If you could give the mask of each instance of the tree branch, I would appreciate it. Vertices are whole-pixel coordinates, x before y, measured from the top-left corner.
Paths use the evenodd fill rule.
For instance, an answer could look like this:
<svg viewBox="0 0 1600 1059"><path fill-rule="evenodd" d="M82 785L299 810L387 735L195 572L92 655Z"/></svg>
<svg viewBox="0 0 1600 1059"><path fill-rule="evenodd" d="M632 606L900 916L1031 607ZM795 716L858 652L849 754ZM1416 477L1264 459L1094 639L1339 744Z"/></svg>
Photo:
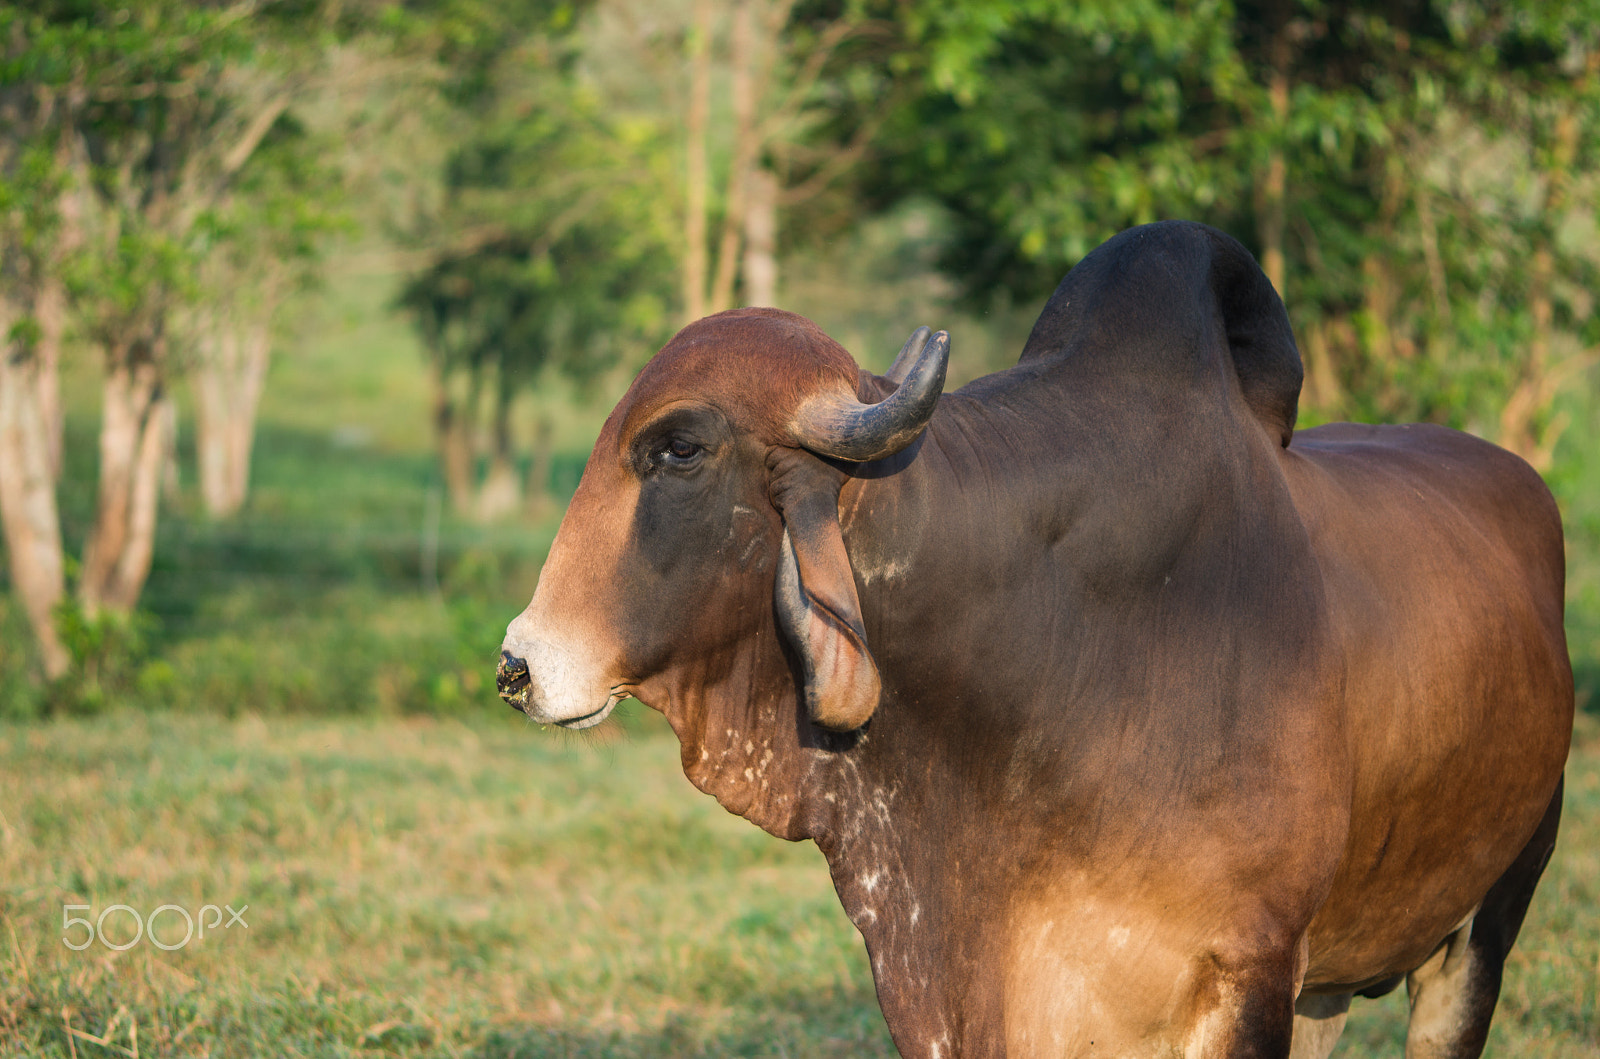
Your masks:
<svg viewBox="0 0 1600 1059"><path fill-rule="evenodd" d="M248 160L272 126L288 107L292 97L291 91L283 91L268 100L266 104L246 126L238 141L222 158L219 179L219 187L226 184Z"/></svg>

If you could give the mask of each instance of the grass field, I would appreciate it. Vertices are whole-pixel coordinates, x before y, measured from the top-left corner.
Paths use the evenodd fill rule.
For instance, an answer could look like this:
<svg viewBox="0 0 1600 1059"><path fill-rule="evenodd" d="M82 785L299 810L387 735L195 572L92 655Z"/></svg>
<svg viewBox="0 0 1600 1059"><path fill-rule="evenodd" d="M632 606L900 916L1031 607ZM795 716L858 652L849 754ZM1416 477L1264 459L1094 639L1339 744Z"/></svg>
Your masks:
<svg viewBox="0 0 1600 1059"><path fill-rule="evenodd" d="M816 849L772 840L694 792L679 772L677 744L656 715L637 710L585 739L530 726L494 699L489 670L505 623L528 599L555 520L480 526L445 518L431 585L423 529L437 489L417 349L403 322L384 312L389 279L351 275L306 311L302 339L276 361L263 414L252 496L241 518L215 523L200 515L190 489L164 509L142 632L106 647L93 688L50 699L23 678L21 619L0 593L0 1056L629 1056L892 1056L859 939L839 908ZM1511 964L1489 1055L1600 1059L1600 533L1600 461L1567 459L1554 477L1569 523L1571 643L1586 707L1569 776L1564 835ZM123 952L63 944L63 907L126 905L145 916L166 903L195 915L205 904L249 906L246 922L167 952L144 940ZM83 372L71 388L71 444L62 501L70 546L78 547L92 507L94 395ZM1400 1055L1405 1001L1359 1002L1339 1054L1350 1059ZM607 401L562 412L552 490L570 494ZM882 349L862 359L886 364L898 339L862 299L834 302L834 329ZM1600 424L1579 405L1567 452L1600 448ZM896 312L931 321L913 277L896 279ZM986 367L1012 326L1004 322L972 349L966 375ZM796 277L797 298L829 302L821 272ZM182 936L179 913L164 913L156 937L169 945ZM130 937L133 920L119 910L105 921L114 943Z"/></svg>
<svg viewBox="0 0 1600 1059"><path fill-rule="evenodd" d="M769 838L692 790L678 771L676 742L654 716L632 718L601 739L584 741L537 729L507 712L460 719L278 719L126 714L7 728L0 742L0 1055L347 1056L381 1054L442 1057L891 1056L860 941L835 901L818 851ZM1565 833L1511 964L1489 1055L1537 1057L1596 1057L1600 878L1600 725L1588 719L1571 768ZM62 931L64 905L88 904L91 919L118 902L147 915L161 904L249 906L245 921L167 953L143 940L124 952L68 949L86 930ZM1397 996L1358 1004L1340 1056L1399 1056L1403 1002ZM132 939L133 919L119 910L104 921L114 945ZM181 915L165 913L156 936L170 946L184 937Z"/></svg>
<svg viewBox="0 0 1600 1059"><path fill-rule="evenodd" d="M817 850L772 840L693 793L677 771L675 750L660 724L632 724L602 743L582 743L541 732L505 711L470 722L119 716L10 730L0 742L0 1053L70 1056L69 1027L146 1055L349 1055L376 1052L437 1056L889 1055L857 939L834 900ZM79 953L62 943L63 904L89 903L91 917L117 902L147 914L167 902L196 914L205 903L249 905L246 921L166 953L144 941L120 954L97 944ZM119 911L105 922L114 944L133 937L133 919ZM159 919L169 945L185 936L180 914ZM113 1054L75 1036L78 1055Z"/></svg>

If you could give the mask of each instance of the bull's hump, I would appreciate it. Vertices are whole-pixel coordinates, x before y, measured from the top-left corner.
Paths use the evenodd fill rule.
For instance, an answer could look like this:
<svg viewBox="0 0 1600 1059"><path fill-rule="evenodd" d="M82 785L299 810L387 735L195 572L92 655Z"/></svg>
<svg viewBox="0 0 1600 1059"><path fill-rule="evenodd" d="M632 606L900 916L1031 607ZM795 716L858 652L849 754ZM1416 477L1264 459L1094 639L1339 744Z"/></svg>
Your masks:
<svg viewBox="0 0 1600 1059"><path fill-rule="evenodd" d="M1231 236L1195 222L1170 221L1129 229L1097 248L1068 273L1044 307L1023 351L1022 361L1092 362L1102 377L1120 372L1170 380L1174 387L1216 377L1209 369L1223 356L1250 411L1279 445L1287 445L1295 422L1304 369L1282 301L1248 251Z"/></svg>

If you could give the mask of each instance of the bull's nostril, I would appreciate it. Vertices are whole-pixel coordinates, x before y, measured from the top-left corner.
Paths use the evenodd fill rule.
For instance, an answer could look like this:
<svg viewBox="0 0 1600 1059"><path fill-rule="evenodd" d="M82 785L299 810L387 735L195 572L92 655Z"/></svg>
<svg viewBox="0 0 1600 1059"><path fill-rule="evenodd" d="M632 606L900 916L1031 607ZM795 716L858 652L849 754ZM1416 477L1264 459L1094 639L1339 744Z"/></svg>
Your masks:
<svg viewBox="0 0 1600 1059"><path fill-rule="evenodd" d="M500 695L515 707L520 709L525 702L530 680L526 661L503 650L497 672L497 689Z"/></svg>

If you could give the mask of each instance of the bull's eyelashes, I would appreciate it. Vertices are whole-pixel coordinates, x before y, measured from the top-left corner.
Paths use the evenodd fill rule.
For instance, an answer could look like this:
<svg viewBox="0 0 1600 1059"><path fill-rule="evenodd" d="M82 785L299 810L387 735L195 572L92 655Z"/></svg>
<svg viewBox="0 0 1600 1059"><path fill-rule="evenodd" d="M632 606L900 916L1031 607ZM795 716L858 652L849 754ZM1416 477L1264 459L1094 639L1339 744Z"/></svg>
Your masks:
<svg viewBox="0 0 1600 1059"><path fill-rule="evenodd" d="M659 473L682 473L694 470L727 446L730 434L725 422L715 410L691 405L670 408L640 429L631 445L633 465L643 477Z"/></svg>
<svg viewBox="0 0 1600 1059"><path fill-rule="evenodd" d="M706 450L703 445L679 436L669 436L658 444L652 454L651 463L653 467L674 470L686 470L699 463Z"/></svg>
<svg viewBox="0 0 1600 1059"><path fill-rule="evenodd" d="M703 463L708 453L708 444L679 432L673 431L660 434L650 439L640 446L639 468L645 475L663 472L685 472L693 470Z"/></svg>

